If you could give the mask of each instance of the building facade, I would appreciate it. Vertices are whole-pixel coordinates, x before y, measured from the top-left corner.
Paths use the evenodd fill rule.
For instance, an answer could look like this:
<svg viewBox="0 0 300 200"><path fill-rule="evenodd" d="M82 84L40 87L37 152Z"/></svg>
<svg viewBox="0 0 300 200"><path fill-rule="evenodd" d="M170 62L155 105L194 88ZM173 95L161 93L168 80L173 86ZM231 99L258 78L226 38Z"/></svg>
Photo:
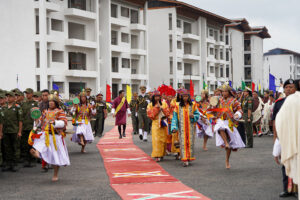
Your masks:
<svg viewBox="0 0 300 200"><path fill-rule="evenodd" d="M293 79L300 79L300 53L285 49L280 48L277 48L270 50L264 54L264 87L268 89L269 83L269 73L275 76L275 82L276 86L278 86L286 80L290 78Z"/></svg>

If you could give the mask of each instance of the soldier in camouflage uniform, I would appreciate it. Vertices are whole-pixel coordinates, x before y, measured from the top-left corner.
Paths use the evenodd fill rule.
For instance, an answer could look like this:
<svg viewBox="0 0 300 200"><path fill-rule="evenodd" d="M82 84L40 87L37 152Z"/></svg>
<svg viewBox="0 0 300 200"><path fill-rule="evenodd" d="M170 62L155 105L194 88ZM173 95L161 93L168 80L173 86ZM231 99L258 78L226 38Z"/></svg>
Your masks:
<svg viewBox="0 0 300 200"><path fill-rule="evenodd" d="M244 98L243 99L242 104L243 114L243 118L245 122L245 130L246 134L247 142L246 148L253 148L253 133L252 116L253 102L252 97L252 93L250 88L246 87L246 88L243 93Z"/></svg>
<svg viewBox="0 0 300 200"><path fill-rule="evenodd" d="M133 97L129 105L131 113L132 122L133 130L133 134L138 134L139 125L138 122L137 105L138 94L134 92Z"/></svg>
<svg viewBox="0 0 300 200"><path fill-rule="evenodd" d="M6 158L5 166L2 171L8 171L17 172L16 168L17 162L16 152L17 148L16 147L18 138L21 138L22 134L22 122L23 120L22 115L23 117L22 109L20 106L15 103L15 95L12 91L7 93L8 104L4 107L3 112L4 121L3 122L3 137L5 153L5 160Z"/></svg>
<svg viewBox="0 0 300 200"><path fill-rule="evenodd" d="M23 159L25 163L24 163L23 167L33 167L32 163L33 159L30 153L30 149L31 149L30 145L28 143L28 138L30 133L33 128L33 125L34 121L31 117L31 114L32 108L38 107L38 102L33 100L33 91L31 88L27 88L25 91L26 95L26 100L21 107L23 112L23 127L21 141L21 155L22 161Z"/></svg>
<svg viewBox="0 0 300 200"><path fill-rule="evenodd" d="M95 129L95 136L97 136L101 137L103 133L104 127L104 122L107 116L107 110L106 103L107 102L103 101L103 96L100 92L98 95L97 93L95 105L96 111Z"/></svg>
<svg viewBox="0 0 300 200"><path fill-rule="evenodd" d="M150 121L148 117L147 116L147 107L149 102L150 104L150 98L146 93L146 88L145 86L141 86L140 89L141 93L138 98L137 102L137 106L139 125L139 135L140 139L146 142L147 141L147 137L149 130L150 126L149 121Z"/></svg>
<svg viewBox="0 0 300 200"><path fill-rule="evenodd" d="M18 89L14 89L13 91L14 91L16 98L16 104L18 104L21 108L24 102L24 93L22 92ZM23 161L21 157L21 139L17 139L17 150L16 154L17 158L17 162L22 163Z"/></svg>
<svg viewBox="0 0 300 200"><path fill-rule="evenodd" d="M3 128L4 116L2 107L0 105L0 166L2 166L3 162L2 146L3 130ZM5 95L1 93L0 94L0 101L4 101L3 100L5 97Z"/></svg>
<svg viewBox="0 0 300 200"><path fill-rule="evenodd" d="M85 90L87 97L87 103L93 106L94 105L96 100L94 96L91 96L91 93L92 89L90 88L86 88ZM95 131L96 127L96 119L93 115L91 118L90 124L91 123L92 130Z"/></svg>

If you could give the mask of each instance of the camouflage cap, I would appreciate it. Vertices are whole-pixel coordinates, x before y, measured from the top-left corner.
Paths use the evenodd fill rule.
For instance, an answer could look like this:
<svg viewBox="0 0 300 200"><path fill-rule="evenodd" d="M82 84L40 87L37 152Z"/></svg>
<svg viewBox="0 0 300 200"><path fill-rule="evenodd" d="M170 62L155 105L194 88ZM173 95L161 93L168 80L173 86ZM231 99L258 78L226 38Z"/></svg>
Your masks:
<svg viewBox="0 0 300 200"><path fill-rule="evenodd" d="M11 91L7 91L9 92L5 92L7 93L4 95L9 96L15 97L15 93Z"/></svg>
<svg viewBox="0 0 300 200"><path fill-rule="evenodd" d="M23 92L26 93L32 94L34 92L32 88L28 88Z"/></svg>
<svg viewBox="0 0 300 200"><path fill-rule="evenodd" d="M90 88L86 88L85 91L87 92L91 92L93 90Z"/></svg>
<svg viewBox="0 0 300 200"><path fill-rule="evenodd" d="M41 92L35 92L34 91L33 96L40 97L41 97Z"/></svg>
<svg viewBox="0 0 300 200"><path fill-rule="evenodd" d="M10 91L17 93L15 92L21 92L21 90L17 88L16 88Z"/></svg>
<svg viewBox="0 0 300 200"><path fill-rule="evenodd" d="M24 96L24 93L20 91L16 91L15 94L17 96Z"/></svg>
<svg viewBox="0 0 300 200"><path fill-rule="evenodd" d="M0 93L0 99L2 99L6 97L4 93Z"/></svg>

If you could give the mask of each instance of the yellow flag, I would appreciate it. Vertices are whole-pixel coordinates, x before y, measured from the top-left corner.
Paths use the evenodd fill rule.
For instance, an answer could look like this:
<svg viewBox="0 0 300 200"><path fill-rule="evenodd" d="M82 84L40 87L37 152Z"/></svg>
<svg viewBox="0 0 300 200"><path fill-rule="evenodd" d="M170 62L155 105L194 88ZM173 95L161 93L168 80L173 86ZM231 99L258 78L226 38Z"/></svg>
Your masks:
<svg viewBox="0 0 300 200"><path fill-rule="evenodd" d="M259 84L259 91L261 91L261 84Z"/></svg>
<svg viewBox="0 0 300 200"><path fill-rule="evenodd" d="M126 98L128 103L130 103L132 98L132 96L131 87L128 85L127 84L126 91Z"/></svg>

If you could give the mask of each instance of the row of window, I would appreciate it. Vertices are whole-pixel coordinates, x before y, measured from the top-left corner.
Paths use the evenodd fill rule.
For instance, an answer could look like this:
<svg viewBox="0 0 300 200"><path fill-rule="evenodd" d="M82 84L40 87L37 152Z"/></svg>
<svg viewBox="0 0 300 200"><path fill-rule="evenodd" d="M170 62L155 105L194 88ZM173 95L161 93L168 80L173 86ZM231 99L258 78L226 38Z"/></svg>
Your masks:
<svg viewBox="0 0 300 200"><path fill-rule="evenodd" d="M223 49L217 50L219 49L209 48L209 55L213 55L215 56L215 60L216 59L224 60L224 54ZM226 58L226 61L229 61L230 60L229 55L230 55L229 53L229 49L226 49L226 56L225 54Z"/></svg>
<svg viewBox="0 0 300 200"><path fill-rule="evenodd" d="M125 33L121 32L121 42L125 43L129 43L130 42L131 44L131 48L138 48L138 35L131 34L130 36L130 38L128 33ZM112 30L111 33L111 44L114 45L118 45L118 31L116 31Z"/></svg>
<svg viewBox="0 0 300 200"><path fill-rule="evenodd" d="M121 58L121 64L122 68L129 68L127 69L131 68L131 72L132 74L136 74L138 73L137 69L138 71L138 60L134 59L125 58ZM117 57L112 57L112 72L119 72L119 58Z"/></svg>
<svg viewBox="0 0 300 200"><path fill-rule="evenodd" d="M114 4L111 4L111 17L116 18L118 18L119 14L120 11L120 13L121 16L126 18L130 18L131 23L136 24L134 23L139 23L139 14L137 10L126 8L128 7L121 6L121 10L119 11L118 9L118 5Z"/></svg>

